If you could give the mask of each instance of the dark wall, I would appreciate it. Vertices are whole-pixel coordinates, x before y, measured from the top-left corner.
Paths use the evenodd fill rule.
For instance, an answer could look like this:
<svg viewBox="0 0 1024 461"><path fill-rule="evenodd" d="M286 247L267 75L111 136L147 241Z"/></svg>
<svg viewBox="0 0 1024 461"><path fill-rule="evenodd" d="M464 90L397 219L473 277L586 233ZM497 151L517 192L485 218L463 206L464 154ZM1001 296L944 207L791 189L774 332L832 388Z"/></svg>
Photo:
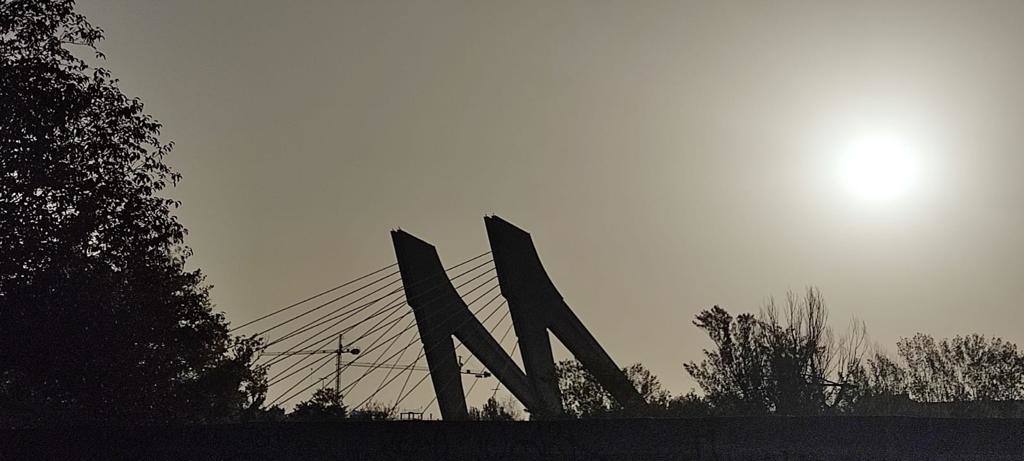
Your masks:
<svg viewBox="0 0 1024 461"><path fill-rule="evenodd" d="M450 422L430 421L236 424L193 426L56 428L0 431L0 459L397 459L615 459L788 460L921 459L944 460L965 459L1024 460L1024 419L938 419L893 417L771 417L763 418L654 419L525 422Z"/></svg>

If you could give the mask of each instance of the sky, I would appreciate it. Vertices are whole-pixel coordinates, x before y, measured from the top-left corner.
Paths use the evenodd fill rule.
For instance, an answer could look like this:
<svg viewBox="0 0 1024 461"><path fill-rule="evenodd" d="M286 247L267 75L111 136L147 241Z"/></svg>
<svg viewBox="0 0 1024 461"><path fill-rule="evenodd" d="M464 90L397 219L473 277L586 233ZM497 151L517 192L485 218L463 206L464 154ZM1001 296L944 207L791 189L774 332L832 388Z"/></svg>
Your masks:
<svg viewBox="0 0 1024 461"><path fill-rule="evenodd" d="M710 341L691 323L697 311L718 304L735 313L757 311L770 296L817 285L825 295L834 329L843 330L853 318L865 321L871 339L893 354L898 338L920 332L941 336L977 332L1023 343L1024 193L1020 132L1024 131L1024 2L917 2L583 2L427 2L79 0L79 9L106 32L106 65L164 126L163 137L176 143L169 161L184 177L170 194L183 202L177 214L190 232L191 264L207 273L216 307L235 325L395 261L388 231L399 227L434 244L447 264L488 250L482 217L493 212L531 232L547 270L570 306L620 365L643 362L676 394L695 386L680 365L699 358Z"/></svg>

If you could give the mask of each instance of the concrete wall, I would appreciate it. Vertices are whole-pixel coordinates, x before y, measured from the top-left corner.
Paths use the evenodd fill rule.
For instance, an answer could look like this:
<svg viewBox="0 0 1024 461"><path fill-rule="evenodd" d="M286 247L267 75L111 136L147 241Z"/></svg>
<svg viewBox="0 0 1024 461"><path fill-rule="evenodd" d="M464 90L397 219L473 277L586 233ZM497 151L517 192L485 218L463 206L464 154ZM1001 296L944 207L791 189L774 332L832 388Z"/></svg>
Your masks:
<svg viewBox="0 0 1024 461"><path fill-rule="evenodd" d="M578 459L821 460L967 460L1024 460L1024 419L938 419L895 417L772 417L762 418L659 419L517 422L453 422L431 421L240 424L185 426L58 428L0 431L0 459L488 459Z"/></svg>

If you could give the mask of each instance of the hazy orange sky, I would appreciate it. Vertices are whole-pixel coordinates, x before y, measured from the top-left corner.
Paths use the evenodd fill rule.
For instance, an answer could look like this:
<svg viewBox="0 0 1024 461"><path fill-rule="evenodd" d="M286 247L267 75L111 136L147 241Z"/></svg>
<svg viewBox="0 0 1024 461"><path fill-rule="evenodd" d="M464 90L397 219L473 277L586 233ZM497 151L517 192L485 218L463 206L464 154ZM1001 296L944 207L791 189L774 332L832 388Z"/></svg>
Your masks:
<svg viewBox="0 0 1024 461"><path fill-rule="evenodd" d="M570 305L621 366L641 360L675 393L693 386L680 363L699 358L708 341L691 323L696 312L717 303L734 312L758 310L767 296L815 284L823 290L837 330L855 316L866 321L871 338L895 353L895 340L919 331L941 336L977 332L1023 342L1024 196L1021 134L1024 130L1024 10L1023 2L386 2L81 0L80 9L106 32L107 64L128 94L140 97L176 146L170 161L185 177L172 194L184 202L177 214L190 231L191 261L208 275L216 304L235 324L394 261L388 230L399 227L435 244L448 264L487 250L482 215L493 212L531 231L549 272ZM877 135L898 137L913 147L919 181L896 198L868 201L843 186L842 156L855 140Z"/></svg>

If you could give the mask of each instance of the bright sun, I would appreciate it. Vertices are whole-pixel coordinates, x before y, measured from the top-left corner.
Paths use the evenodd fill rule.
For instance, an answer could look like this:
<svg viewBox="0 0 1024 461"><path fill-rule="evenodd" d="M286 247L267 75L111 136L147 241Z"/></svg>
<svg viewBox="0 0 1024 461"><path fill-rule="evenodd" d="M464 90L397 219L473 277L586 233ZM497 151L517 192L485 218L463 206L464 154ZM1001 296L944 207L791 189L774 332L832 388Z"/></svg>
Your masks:
<svg viewBox="0 0 1024 461"><path fill-rule="evenodd" d="M898 199L909 192L917 184L919 171L916 149L908 140L889 135L874 135L861 137L848 144L843 153L840 171L843 181L850 192L862 198L874 201Z"/></svg>

